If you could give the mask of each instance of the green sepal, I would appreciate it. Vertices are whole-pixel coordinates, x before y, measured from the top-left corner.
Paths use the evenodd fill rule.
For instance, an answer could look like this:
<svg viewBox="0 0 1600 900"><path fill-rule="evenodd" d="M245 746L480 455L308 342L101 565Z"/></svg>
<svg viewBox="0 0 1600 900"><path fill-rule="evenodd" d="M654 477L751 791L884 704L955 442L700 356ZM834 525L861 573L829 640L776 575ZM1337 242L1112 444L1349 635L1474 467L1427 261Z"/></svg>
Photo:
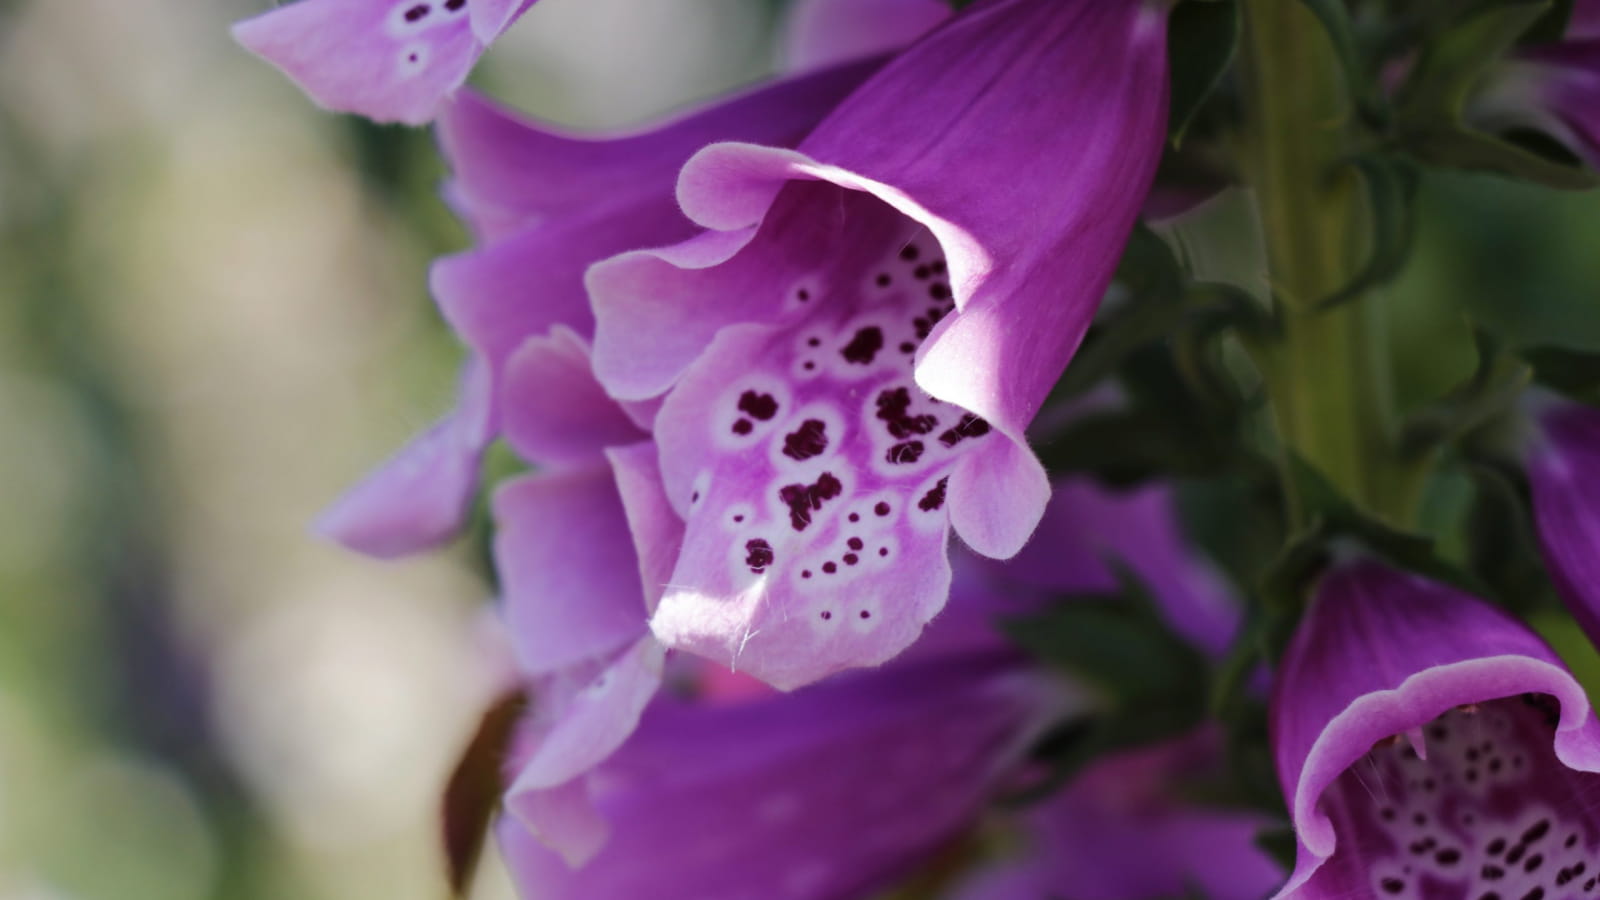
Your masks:
<svg viewBox="0 0 1600 900"><path fill-rule="evenodd" d="M1237 0L1214 0L1202 3L1194 2L1181 3L1170 13L1168 51L1171 90L1169 104L1168 138L1173 147L1181 146L1185 134L1207 99L1214 93L1236 57L1242 32L1242 20Z"/></svg>
<svg viewBox="0 0 1600 900"><path fill-rule="evenodd" d="M1370 289L1390 281L1400 273L1409 259L1417 231L1415 201L1421 178L1420 170L1412 161L1390 154L1372 153L1353 158L1350 163L1360 174L1367 189L1372 228L1370 253L1366 264L1344 287L1318 302L1318 309L1327 309L1361 296Z"/></svg>
<svg viewBox="0 0 1600 900"><path fill-rule="evenodd" d="M1359 47L1346 3L1341 0L1301 0L1323 26L1345 78L1349 93L1363 117L1374 124L1381 125L1389 116L1387 100L1369 75L1368 68Z"/></svg>
<svg viewBox="0 0 1600 900"><path fill-rule="evenodd" d="M1470 432L1509 410L1532 380L1533 370L1529 365L1506 353L1499 340L1487 330L1475 327L1473 331L1478 360L1474 372L1446 396L1410 415L1401 427L1399 444L1402 455L1417 461L1447 444L1458 441Z"/></svg>

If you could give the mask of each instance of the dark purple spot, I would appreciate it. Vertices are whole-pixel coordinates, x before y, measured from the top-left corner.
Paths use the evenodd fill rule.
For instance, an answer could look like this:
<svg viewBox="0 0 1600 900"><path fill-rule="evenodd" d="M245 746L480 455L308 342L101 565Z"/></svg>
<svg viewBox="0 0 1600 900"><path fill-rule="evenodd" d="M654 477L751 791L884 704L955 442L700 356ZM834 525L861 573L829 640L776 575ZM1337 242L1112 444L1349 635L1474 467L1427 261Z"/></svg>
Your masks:
<svg viewBox="0 0 1600 900"><path fill-rule="evenodd" d="M1592 878L1584 882L1583 889L1586 891L1593 891L1597 883L1600 879Z"/></svg>
<svg viewBox="0 0 1600 900"><path fill-rule="evenodd" d="M874 507L874 513L880 517L889 515L891 508L887 502L879 501Z"/></svg>
<svg viewBox="0 0 1600 900"><path fill-rule="evenodd" d="M942 274L947 270L946 263L943 259L935 259L930 263L930 267L935 274Z"/></svg>
<svg viewBox="0 0 1600 900"><path fill-rule="evenodd" d="M940 509L944 503L948 477L939 480L934 487L927 492L918 502L918 508L926 513Z"/></svg>
<svg viewBox="0 0 1600 900"><path fill-rule="evenodd" d="M899 344L899 349L902 354L913 354L916 349L916 344L908 341Z"/></svg>
<svg viewBox="0 0 1600 900"><path fill-rule="evenodd" d="M871 613L866 610L861 610L858 616L862 619L868 619L871 617Z"/></svg>
<svg viewBox="0 0 1600 900"><path fill-rule="evenodd" d="M878 553L880 557L886 557L889 555L889 551L888 547L880 547Z"/></svg>
<svg viewBox="0 0 1600 900"><path fill-rule="evenodd" d="M764 539L757 538L749 540L746 544L747 556L745 562L750 568L753 573L761 573L775 561L775 555L769 542Z"/></svg>
<svg viewBox="0 0 1600 900"><path fill-rule="evenodd" d="M1529 858L1524 865L1525 872L1533 872L1541 866L1545 858L1540 854L1535 854Z"/></svg>
<svg viewBox="0 0 1600 900"><path fill-rule="evenodd" d="M881 273L876 276L876 284L881 287L887 287L891 282L891 276L886 273Z"/></svg>
<svg viewBox="0 0 1600 900"><path fill-rule="evenodd" d="M932 272L931 268L926 265L918 265L913 271L913 276L919 280L925 280L931 276Z"/></svg>
<svg viewBox="0 0 1600 900"><path fill-rule="evenodd" d="M852 550L859 550L863 549L864 543L859 537L852 537L847 540L847 546Z"/></svg>
<svg viewBox="0 0 1600 900"><path fill-rule="evenodd" d="M883 390L876 399L876 418L887 423L887 430L892 437L903 440L914 435L924 435L929 433L937 426L937 418L927 414L909 415L911 399L908 389L904 386Z"/></svg>
<svg viewBox="0 0 1600 900"><path fill-rule="evenodd" d="M421 3L411 7L405 11L404 15L405 21L413 23L419 21L428 15L432 8L427 3Z"/></svg>
<svg viewBox="0 0 1600 900"><path fill-rule="evenodd" d="M860 329L840 353L846 361L855 364L870 365L884 345L884 337L881 329L875 326L869 326Z"/></svg>
<svg viewBox="0 0 1600 900"><path fill-rule="evenodd" d="M798 300L803 303L809 301L811 296L809 290L803 289L798 290L796 295Z"/></svg>
<svg viewBox="0 0 1600 900"><path fill-rule="evenodd" d="M827 561L821 566L823 573L832 574L837 571L837 565L832 561Z"/></svg>
<svg viewBox="0 0 1600 900"><path fill-rule="evenodd" d="M859 557L853 553L847 553L842 556L842 560L846 565L855 566L859 561Z"/></svg>
<svg viewBox="0 0 1600 900"><path fill-rule="evenodd" d="M1385 821L1392 821L1395 819L1396 815L1395 811L1391 808L1386 807L1379 811L1381 818Z"/></svg>
<svg viewBox="0 0 1600 900"><path fill-rule="evenodd" d="M1505 859L1508 864L1516 864L1522 859L1526 852L1527 848L1525 844L1516 844L1510 848L1506 855Z"/></svg>
<svg viewBox="0 0 1600 900"><path fill-rule="evenodd" d="M1424 813L1419 812L1413 815L1412 819L1414 823L1419 826L1427 824L1428 818Z"/></svg>
<svg viewBox="0 0 1600 900"><path fill-rule="evenodd" d="M1393 894L1398 894L1404 890L1405 884L1401 879L1391 877L1382 879L1380 885L1385 892Z"/></svg>
<svg viewBox="0 0 1600 900"><path fill-rule="evenodd" d="M778 412L778 403L771 395L752 391L745 391L740 397L737 404L737 409L760 421L769 421Z"/></svg>
<svg viewBox="0 0 1600 900"><path fill-rule="evenodd" d="M448 10L454 12L458 11L465 7L466 3L466 0L446 0L444 7Z"/></svg>
<svg viewBox="0 0 1600 900"><path fill-rule="evenodd" d="M1540 821L1525 831L1521 837L1521 842L1525 844L1531 844L1537 842L1547 835L1550 830L1550 822L1546 819Z"/></svg>
<svg viewBox="0 0 1600 900"><path fill-rule="evenodd" d="M820 339L814 337L807 340L807 345L814 348L820 346L821 342Z"/></svg>
<svg viewBox="0 0 1600 900"><path fill-rule="evenodd" d="M811 361L806 361L803 365L803 369L810 371L815 369L815 363Z"/></svg>
<svg viewBox="0 0 1600 900"><path fill-rule="evenodd" d="M954 427L947 430L940 435L939 440L945 447L952 447L966 438L984 436L990 432L991 427L984 419L969 413L964 415Z"/></svg>
<svg viewBox="0 0 1600 900"><path fill-rule="evenodd" d="M416 52L412 52L407 55L407 60L412 63L415 63L419 61L419 56Z"/></svg>
<svg viewBox="0 0 1600 900"><path fill-rule="evenodd" d="M753 430L753 424L748 419L740 418L732 426L733 433L741 436L750 434Z"/></svg>
<svg viewBox="0 0 1600 900"><path fill-rule="evenodd" d="M944 299L949 297L951 292L948 286L941 282L935 282L929 286L928 293L931 298L936 299Z"/></svg>
<svg viewBox="0 0 1600 900"><path fill-rule="evenodd" d="M744 521L745 517L743 514L737 514L732 517L735 523L740 523Z"/></svg>
<svg viewBox="0 0 1600 900"><path fill-rule="evenodd" d="M899 443L892 445L886 453L886 461L891 464L912 464L919 460L925 448L921 441L913 440Z"/></svg>
<svg viewBox="0 0 1600 900"><path fill-rule="evenodd" d="M1522 900L1542 900L1545 892L1543 886L1536 886L1523 896Z"/></svg>
<svg viewBox="0 0 1600 900"><path fill-rule="evenodd" d="M915 335L919 340L927 338L931 332L933 323L924 317L917 317L912 320Z"/></svg>
<svg viewBox="0 0 1600 900"><path fill-rule="evenodd" d="M802 578L808 579L812 577L812 572L809 570L802 570L801 575ZM824 613L824 618L828 618L828 614Z"/></svg>
<svg viewBox="0 0 1600 900"><path fill-rule="evenodd" d="M902 260L911 261L916 260L920 252L916 244L912 243L902 248L899 255Z"/></svg>
<svg viewBox="0 0 1600 900"><path fill-rule="evenodd" d="M1501 878L1505 875L1505 870L1492 864L1485 864L1480 871L1480 874L1483 879L1493 881Z"/></svg>
<svg viewBox="0 0 1600 900"><path fill-rule="evenodd" d="M1448 849L1440 850L1435 856L1436 861L1441 865L1450 866L1458 862L1461 858L1461 852L1457 849L1452 848Z"/></svg>
<svg viewBox="0 0 1600 900"><path fill-rule="evenodd" d="M1486 850L1491 855L1498 855L1503 852L1506 846L1506 841L1502 838L1496 838L1488 844Z"/></svg>
<svg viewBox="0 0 1600 900"><path fill-rule="evenodd" d="M691 496L691 504L699 501L701 495L698 491L694 491Z"/></svg>
<svg viewBox="0 0 1600 900"><path fill-rule="evenodd" d="M1479 900L1501 900L1500 896L1494 892L1487 892L1480 897Z"/></svg>
<svg viewBox="0 0 1600 900"><path fill-rule="evenodd" d="M825 423L815 419L806 419L796 431L785 436L783 454L788 457L797 461L802 461L820 455L828 446Z"/></svg>
<svg viewBox="0 0 1600 900"><path fill-rule="evenodd" d="M779 496L789 509L791 525L797 531L803 531L812 521L812 512L821 510L825 501L833 499L842 493L842 483L829 472L823 472L815 483L809 485L801 484L792 484L784 486L779 490Z"/></svg>
<svg viewBox="0 0 1600 900"><path fill-rule="evenodd" d="M825 611L820 612L820 617L824 620L829 620L833 617L831 611Z"/></svg>
<svg viewBox="0 0 1600 900"><path fill-rule="evenodd" d="M848 517L848 521L854 523L860 521L860 515L857 513L850 513Z"/></svg>
<svg viewBox="0 0 1600 900"><path fill-rule="evenodd" d="M1569 848L1573 847L1576 843L1578 839L1578 835L1574 833L1570 835L1564 842L1564 847Z"/></svg>

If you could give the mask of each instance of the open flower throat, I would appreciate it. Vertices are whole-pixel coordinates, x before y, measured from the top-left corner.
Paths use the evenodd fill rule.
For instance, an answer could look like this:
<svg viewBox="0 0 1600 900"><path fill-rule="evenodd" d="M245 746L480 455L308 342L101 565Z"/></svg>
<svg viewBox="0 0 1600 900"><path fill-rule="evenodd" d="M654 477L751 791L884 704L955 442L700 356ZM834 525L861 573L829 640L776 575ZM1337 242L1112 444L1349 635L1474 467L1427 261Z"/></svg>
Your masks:
<svg viewBox="0 0 1600 900"><path fill-rule="evenodd" d="M1600 895L1600 826L1600 775L1572 771L1555 757L1551 744L1559 710L1548 695L1527 694L1449 711L1422 728L1420 738L1399 736L1378 746L1343 773L1324 797L1324 805L1340 834L1339 848L1330 863L1348 872L1364 872L1373 897L1401 900L1560 900Z"/></svg>

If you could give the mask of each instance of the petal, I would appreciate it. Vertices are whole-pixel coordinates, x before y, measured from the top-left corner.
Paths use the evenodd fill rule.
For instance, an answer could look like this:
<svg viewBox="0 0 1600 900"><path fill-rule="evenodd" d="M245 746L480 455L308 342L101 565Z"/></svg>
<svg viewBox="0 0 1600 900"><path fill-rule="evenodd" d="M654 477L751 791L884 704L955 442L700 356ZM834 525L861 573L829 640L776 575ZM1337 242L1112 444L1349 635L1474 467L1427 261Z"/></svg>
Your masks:
<svg viewBox="0 0 1600 900"><path fill-rule="evenodd" d="M781 55L785 68L791 71L804 71L900 49L951 16L951 6L942 0L799 0L790 6L783 26Z"/></svg>
<svg viewBox="0 0 1600 900"><path fill-rule="evenodd" d="M599 465L562 473L520 477L504 485L495 494L493 505L497 529L493 549L503 588L504 613L523 672L532 675L555 671L611 653L636 639L644 632L644 598L630 530L610 469Z"/></svg>
<svg viewBox="0 0 1600 900"><path fill-rule="evenodd" d="M592 375L587 345L569 329L557 324L547 335L529 337L507 363L502 399L504 405L503 428L508 443L526 460L549 467L579 465L594 461L605 447L633 443L646 437L621 408L607 396Z"/></svg>
<svg viewBox="0 0 1600 900"><path fill-rule="evenodd" d="M594 858L610 837L610 826L592 805L588 784L580 779L549 790L530 792L522 796L514 808L514 816L503 817L496 829L505 853L512 855L520 844L537 847L542 854L554 850L559 865L579 866Z"/></svg>
<svg viewBox="0 0 1600 900"><path fill-rule="evenodd" d="M390 558L426 550L453 537L463 527L477 489L480 459L492 436L493 403L487 370L471 361L462 373L457 408L355 486L320 516L314 531L351 549L377 557Z"/></svg>
<svg viewBox="0 0 1600 900"><path fill-rule="evenodd" d="M535 0L468 0L468 8L469 18L473 32L479 41L487 45L502 33L515 19L532 6Z"/></svg>
<svg viewBox="0 0 1600 900"><path fill-rule="evenodd" d="M1031 542L1018 556L1003 565L991 565L991 576L1012 583L1023 583L1052 589L1058 593L1092 593L1119 589L1119 580L1106 562L1127 566L1145 585L1171 625L1191 641L1217 655L1225 651L1237 630L1241 607L1216 570L1195 551L1182 534L1169 486L1154 484L1131 490L1112 490L1083 478L1057 482L1047 511Z"/></svg>
<svg viewBox="0 0 1600 900"><path fill-rule="evenodd" d="M440 103L463 82L484 48L469 22L468 0L303 0L235 24L234 39L284 72L321 105L332 110L358 113L377 120L422 124L432 119Z"/></svg>
<svg viewBox="0 0 1600 900"><path fill-rule="evenodd" d="M1279 773L1301 844L1297 867L1284 894L1302 889L1335 852L1339 839L1322 799L1332 784L1379 743L1422 727L1454 708L1527 693L1551 696L1561 709L1552 745L1562 765L1588 772L1600 770L1600 730L1582 690L1545 644L1504 612L1449 587L1367 561L1355 561L1324 576L1312 604L1284 658L1272 702L1272 730Z"/></svg>
<svg viewBox="0 0 1600 900"><path fill-rule="evenodd" d="M625 446L608 448L605 453L613 471L633 539L647 608L654 611L665 588L682 546L684 527L683 521L672 508L663 490L655 443L647 441Z"/></svg>
<svg viewBox="0 0 1600 900"><path fill-rule="evenodd" d="M1219 742L1213 732L1201 732L1181 739L1104 757L1087 768L1064 789L1026 815L1032 841L1021 859L988 873L958 893L957 900L1033 900L1065 895L1082 900L1119 900L1196 895L1216 900L1257 900L1283 881L1283 872L1255 843L1256 834L1272 823L1268 816L1253 812L1204 808L1184 799L1198 781L1221 774Z"/></svg>
<svg viewBox="0 0 1600 900"><path fill-rule="evenodd" d="M671 194L679 169L692 154L707 144L731 139L792 147L835 105L877 67L877 63L860 63L770 82L639 131L615 135L581 135L558 130L512 112L471 91L463 92L439 117L439 139L454 175L450 193L465 217L489 237L502 236L522 225L568 217L659 217L655 210L677 213ZM651 246L682 239L674 233L636 246Z"/></svg>
<svg viewBox="0 0 1600 900"><path fill-rule="evenodd" d="M501 833L513 879L525 896L721 900L737 898L864 896L900 874L967 827L990 791L1018 760L1052 702L1046 690L1028 674L976 660L962 665L902 668L733 705L695 707L663 702L647 712L635 736L591 776L592 798L613 832L598 856L576 872L522 835Z"/></svg>
<svg viewBox="0 0 1600 900"><path fill-rule="evenodd" d="M1526 468L1540 541L1548 569L1571 613L1593 641L1600 640L1600 495L1596 495L1594 473L1600 472L1600 412L1577 404L1551 400L1539 417L1540 435L1529 453Z"/></svg>
<svg viewBox="0 0 1600 900"><path fill-rule="evenodd" d="M652 637L644 636L574 692L564 696L555 691L558 707L554 712L541 711L545 723L528 758L522 763L509 793L510 808L516 813L526 794L557 788L580 776L611 755L632 734L644 710L662 683L663 649ZM536 692L534 703L544 702L550 695Z"/></svg>

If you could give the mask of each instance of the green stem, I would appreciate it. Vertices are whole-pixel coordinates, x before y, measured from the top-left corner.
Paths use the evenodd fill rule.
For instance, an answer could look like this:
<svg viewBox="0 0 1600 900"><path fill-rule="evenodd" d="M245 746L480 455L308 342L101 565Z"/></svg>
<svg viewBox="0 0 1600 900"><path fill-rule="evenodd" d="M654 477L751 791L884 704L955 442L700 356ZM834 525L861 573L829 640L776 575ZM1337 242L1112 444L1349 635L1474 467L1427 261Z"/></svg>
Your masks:
<svg viewBox="0 0 1600 900"><path fill-rule="evenodd" d="M1317 304L1350 282L1361 262L1369 219L1357 172L1341 162L1351 145L1352 102L1328 36L1306 6L1294 0L1247 0L1246 96L1250 117L1242 155L1248 179L1255 192L1267 245L1269 276L1282 329L1277 339L1258 341L1250 348L1263 372L1276 427L1284 445L1321 470L1344 494L1371 512L1402 525L1413 504L1394 459L1385 346L1376 316L1359 298L1326 310ZM1289 482L1291 522L1302 525L1309 513Z"/></svg>

